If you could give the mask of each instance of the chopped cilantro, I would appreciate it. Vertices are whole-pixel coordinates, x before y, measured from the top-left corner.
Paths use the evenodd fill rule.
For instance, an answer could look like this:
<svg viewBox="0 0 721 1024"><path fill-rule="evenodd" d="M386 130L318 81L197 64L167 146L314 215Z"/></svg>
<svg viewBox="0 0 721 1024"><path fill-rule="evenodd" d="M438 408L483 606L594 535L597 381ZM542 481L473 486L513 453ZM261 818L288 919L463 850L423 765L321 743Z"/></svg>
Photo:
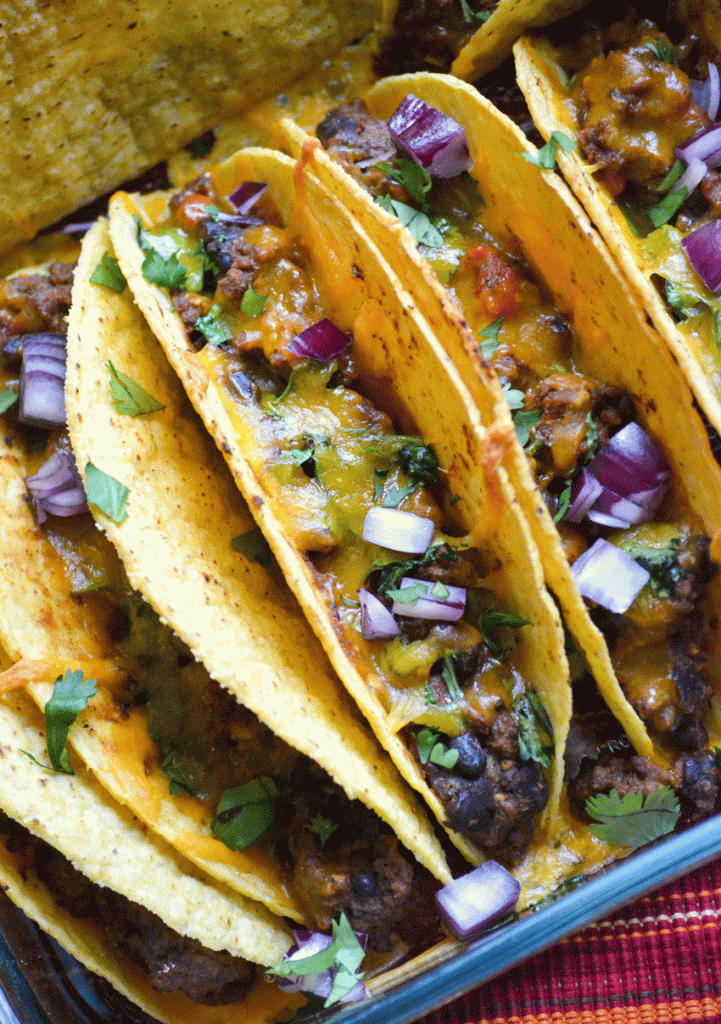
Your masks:
<svg viewBox="0 0 721 1024"><path fill-rule="evenodd" d="M198 319L195 324L195 329L201 332L205 337L208 342L216 346L221 345L231 340L232 336L228 330L227 326L223 321L223 311L220 305L214 304L206 314Z"/></svg>
<svg viewBox="0 0 721 1024"><path fill-rule="evenodd" d="M85 489L88 502L94 505L117 524L122 524L128 517L126 506L130 493L129 489L115 478L88 462L85 467Z"/></svg>
<svg viewBox="0 0 721 1024"><path fill-rule="evenodd" d="M443 237L429 218L427 214L386 195L382 197L377 197L376 202L384 209L398 218L403 226L409 230L418 244L426 245L432 248L443 246Z"/></svg>
<svg viewBox="0 0 721 1024"><path fill-rule="evenodd" d="M291 961L284 959L277 967L268 970L267 975L287 978L302 977L324 973L336 968L329 994L324 1003L325 1008L333 1005L340 1000L362 980L362 974L358 971L365 954L345 914L341 913L339 922L331 921L333 940L327 948L309 956Z"/></svg>
<svg viewBox="0 0 721 1024"><path fill-rule="evenodd" d="M513 709L517 712L519 721L519 746L522 761L535 761L546 767L550 766L554 754L553 729L550 720L538 696L534 692L530 691L516 700L512 704Z"/></svg>
<svg viewBox="0 0 721 1024"><path fill-rule="evenodd" d="M403 577L416 570L432 564L435 560L441 557L446 558L450 561L455 561L458 556L456 549L447 544L440 544L432 545L424 555L417 558L388 563L380 569L376 591L381 596L387 595L388 591L398 587Z"/></svg>
<svg viewBox="0 0 721 1024"><path fill-rule="evenodd" d="M258 564L267 569L273 564L273 554L266 540L259 527L255 527L243 534L232 539L231 546L233 550L243 555L250 561Z"/></svg>
<svg viewBox="0 0 721 1024"><path fill-rule="evenodd" d="M461 500L461 496L459 494L455 494L449 499L448 504L449 506L453 506Z"/></svg>
<svg viewBox="0 0 721 1024"><path fill-rule="evenodd" d="M679 158L677 158L671 168L658 187L658 192L665 192L672 188L683 174L685 167L684 162Z"/></svg>
<svg viewBox="0 0 721 1024"><path fill-rule="evenodd" d="M521 154L523 159L538 166L543 169L547 169L551 170L555 167L558 148L559 146L567 153L571 153L576 149L575 142L564 133L559 131L553 131L549 140L538 152L537 157L527 153Z"/></svg>
<svg viewBox="0 0 721 1024"><path fill-rule="evenodd" d="M251 283L245 291L242 297L240 307L243 314L249 317L258 317L264 310L268 296L257 293L253 288Z"/></svg>
<svg viewBox="0 0 721 1024"><path fill-rule="evenodd" d="M434 696L429 684L426 684L424 691L424 697L425 705L429 707L433 706L437 706L437 701Z"/></svg>
<svg viewBox="0 0 721 1024"><path fill-rule="evenodd" d="M453 701L458 700L462 698L463 692L458 682L455 670L454 662L452 657L447 657L443 659L442 675L450 696Z"/></svg>
<svg viewBox="0 0 721 1024"><path fill-rule="evenodd" d="M488 20L493 12L488 10L475 11L471 9L467 0L461 0L461 5L463 13L464 19L467 23L471 23L475 22L484 23Z"/></svg>
<svg viewBox="0 0 721 1024"><path fill-rule="evenodd" d="M675 53L671 45L663 39L659 39L657 43L650 43L646 44L646 48L652 52L658 59L676 68Z"/></svg>
<svg viewBox="0 0 721 1024"><path fill-rule="evenodd" d="M502 387L505 398L510 409L513 411L522 409L524 405L524 393L517 389L512 389L510 382L505 382Z"/></svg>
<svg viewBox="0 0 721 1024"><path fill-rule="evenodd" d="M500 317L478 332L478 336L485 339L481 345L481 352L485 360L489 360L496 350L499 344L499 334L504 318Z"/></svg>
<svg viewBox="0 0 721 1024"><path fill-rule="evenodd" d="M528 410L522 409L516 411L513 415L514 426L520 445L525 448L530 439L530 432L533 426L540 422L541 414L540 410Z"/></svg>
<svg viewBox="0 0 721 1024"><path fill-rule="evenodd" d="M309 822L308 827L310 831L319 836L321 847L324 847L326 840L338 829L338 824L329 819L319 814Z"/></svg>
<svg viewBox="0 0 721 1024"><path fill-rule="evenodd" d="M667 301L677 315L682 319L687 319L690 313L690 310L686 303L684 296L678 286L671 280L665 279L664 283L666 296Z"/></svg>
<svg viewBox="0 0 721 1024"><path fill-rule="evenodd" d="M428 485L436 483L438 479L439 463L431 447L425 446L420 440L412 439L398 451L398 463L400 467L414 485L428 484Z"/></svg>
<svg viewBox="0 0 721 1024"><path fill-rule="evenodd" d="M275 800L279 794L277 787L271 778L263 776L243 785L226 791L221 795L215 815L211 823L211 829L231 850L246 849L265 833L276 818Z"/></svg>
<svg viewBox="0 0 721 1024"><path fill-rule="evenodd" d="M304 448L291 448L283 452L283 457L284 461L288 461L296 465L300 466L314 458L314 445L311 443L310 447Z"/></svg>
<svg viewBox="0 0 721 1024"><path fill-rule="evenodd" d="M585 440L586 442L586 452L584 458L584 462L588 463L595 457L598 452L600 445L600 440L598 427L590 411L586 418L587 431Z"/></svg>
<svg viewBox="0 0 721 1024"><path fill-rule="evenodd" d="M209 204L206 208L205 212L207 216L211 220L216 223L219 221L219 214L220 212L216 204Z"/></svg>
<svg viewBox="0 0 721 1024"><path fill-rule="evenodd" d="M81 669L73 672L67 669L64 676L59 676L55 681L53 692L45 706L46 738L49 758L53 769L57 772L70 775L74 774L69 763L67 748L68 731L79 715L87 706L89 699L96 694L96 679L85 680Z"/></svg>
<svg viewBox="0 0 721 1024"><path fill-rule="evenodd" d="M377 166L386 173L388 177L402 186L408 193L423 209L427 213L429 209L426 196L432 185L431 177L427 170L408 158L396 156L394 166L386 162L381 163Z"/></svg>
<svg viewBox="0 0 721 1024"><path fill-rule="evenodd" d="M287 396L291 391L294 385L297 368L296 366L292 370L286 385L282 392L278 395L271 398L270 402L276 405L280 404Z"/></svg>
<svg viewBox="0 0 721 1024"><path fill-rule="evenodd" d="M89 279L91 283L104 286L118 293L122 293L127 286L127 281L121 270L117 259L111 255L106 251L95 268Z"/></svg>
<svg viewBox="0 0 721 1024"><path fill-rule="evenodd" d="M356 609L361 607L360 602L348 598L344 595L340 593L340 598L342 602L346 607Z"/></svg>
<svg viewBox="0 0 721 1024"><path fill-rule="evenodd" d="M4 413L16 403L19 397L18 393L10 389L3 389L0 393L0 414Z"/></svg>
<svg viewBox="0 0 721 1024"><path fill-rule="evenodd" d="M374 469L374 501L380 501L383 495L384 483L389 474L389 470Z"/></svg>
<svg viewBox="0 0 721 1024"><path fill-rule="evenodd" d="M116 410L121 414L135 417L164 409L164 405L160 403L144 389L125 374L117 370L110 360L105 365L110 375L110 387L112 399Z"/></svg>
<svg viewBox="0 0 721 1024"><path fill-rule="evenodd" d="M680 538L673 538L670 542L668 547L660 548L649 546L636 542L625 546L624 551L641 566L648 571L651 577L650 583L652 588L662 597L669 599L674 595L681 573L681 569L678 562L678 551L680 544Z"/></svg>
<svg viewBox="0 0 721 1024"><path fill-rule="evenodd" d="M385 591L385 596L394 601L404 604L415 605L422 596L428 592L429 586L421 583L416 583L402 589L390 589Z"/></svg>
<svg viewBox="0 0 721 1024"><path fill-rule="evenodd" d="M161 771L166 775L170 782L170 793L175 796L186 794L195 795L195 792L182 765L177 752L171 749L166 752L160 765Z"/></svg>
<svg viewBox="0 0 721 1024"><path fill-rule="evenodd" d="M402 487L398 487L392 486L384 496L382 502L382 507L389 508L396 508L404 499L412 494L416 490L418 485L415 482L411 481Z"/></svg>
<svg viewBox="0 0 721 1024"><path fill-rule="evenodd" d="M630 792L621 797L615 789L608 794L599 794L586 800L586 810L590 817L600 823L588 826L589 831L605 842L634 849L647 844L673 831L680 815L679 801L673 790L664 786L644 797L642 793Z"/></svg>
<svg viewBox="0 0 721 1024"><path fill-rule="evenodd" d="M185 288L187 277L187 271L178 258L177 253L173 253L166 259L155 249L151 248L147 252L141 268L143 276L148 283L153 283L170 288Z"/></svg>
<svg viewBox="0 0 721 1024"><path fill-rule="evenodd" d="M418 753L421 764L433 763L451 770L457 762L460 756L459 751L452 749L447 749L440 740L438 731L428 727L424 727L415 736Z"/></svg>
<svg viewBox="0 0 721 1024"><path fill-rule="evenodd" d="M434 584L431 590L431 595L440 599L444 599L448 597L450 592L446 586L439 581Z"/></svg>
<svg viewBox="0 0 721 1024"><path fill-rule="evenodd" d="M495 637L495 632L499 627L519 628L530 623L517 616L500 611L489 610L480 616L478 626L484 641L488 647L502 659L506 657L510 649L510 645L499 644Z"/></svg>
<svg viewBox="0 0 721 1024"><path fill-rule="evenodd" d="M688 188L684 187L669 194L653 206L648 207L646 211L654 227L658 228L667 223L676 213L688 196Z"/></svg>
<svg viewBox="0 0 721 1024"><path fill-rule="evenodd" d="M559 496L559 506L553 518L555 524L562 520L569 508L571 503L571 496L574 479L573 475L567 482L563 490Z"/></svg>

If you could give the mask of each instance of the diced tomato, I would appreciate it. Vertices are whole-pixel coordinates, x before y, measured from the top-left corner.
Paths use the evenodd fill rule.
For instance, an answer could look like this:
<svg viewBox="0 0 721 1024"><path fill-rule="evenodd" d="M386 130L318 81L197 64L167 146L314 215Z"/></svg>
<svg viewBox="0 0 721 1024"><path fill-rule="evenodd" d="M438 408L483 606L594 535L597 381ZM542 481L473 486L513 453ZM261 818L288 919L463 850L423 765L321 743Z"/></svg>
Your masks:
<svg viewBox="0 0 721 1024"><path fill-rule="evenodd" d="M186 230L192 230L199 221L208 216L207 207L215 203L211 198L197 194L190 194L184 198L177 208L176 215L177 223Z"/></svg>
<svg viewBox="0 0 721 1024"><path fill-rule="evenodd" d="M476 271L477 277L474 287L474 295L480 299L483 310L491 320L512 315L516 308L517 302L518 279L515 272L496 252L486 245L480 245L469 250L466 254L464 262L467 267Z"/></svg>

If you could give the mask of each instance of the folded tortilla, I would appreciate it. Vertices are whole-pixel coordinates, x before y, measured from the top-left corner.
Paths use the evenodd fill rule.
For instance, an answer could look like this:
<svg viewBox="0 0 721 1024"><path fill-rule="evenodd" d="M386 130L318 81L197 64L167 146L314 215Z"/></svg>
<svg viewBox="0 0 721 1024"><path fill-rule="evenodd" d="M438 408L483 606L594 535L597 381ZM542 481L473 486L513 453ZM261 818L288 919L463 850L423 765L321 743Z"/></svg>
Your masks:
<svg viewBox="0 0 721 1024"><path fill-rule="evenodd" d="M76 1L58 6L29 2L10 7L5 13L0 50L4 87L0 110L6 131L0 166L0 219L4 226L0 251L4 251L166 157L209 127L277 92L343 46L373 30L380 4L372 0L332 3L322 0L278 5L258 0L239 6L229 0L211 5L204 0L142 0L128 9L108 0L93 4Z"/></svg>
<svg viewBox="0 0 721 1024"><path fill-rule="evenodd" d="M370 241L337 200L310 175L293 177L293 163L283 156L260 150L246 150L210 171L218 195L226 195L244 179L267 182L283 218L308 255L308 270L335 323L354 334L354 355L369 376L384 380L383 390L409 422L416 423L426 444L431 443L449 482L449 496L460 495L453 507L461 531L471 533L487 563L496 567L484 583L503 605L531 625L515 635L510 660L537 693L552 719L556 753L550 770L551 790L546 823L552 832L561 786L563 746L570 716L570 694L558 614L542 583L538 557L527 526L518 511L504 473L495 468L513 424L501 403L494 432L484 430L460 377L424 326L413 316L414 304ZM137 300L226 459L333 664L405 778L424 797L440 820L445 819L442 804L423 778L414 752L399 734L378 694L382 686L372 667L352 653L343 635L332 598L308 560L285 533L274 511L274 499L256 477L261 460L240 414L241 405L217 374L224 354L211 345L196 353L165 289L148 283L141 274L144 255L138 244L138 216L146 226L163 220L167 197L131 197L121 194L111 201L111 233L117 256ZM482 853L469 841L451 829L451 839L475 863ZM533 843L543 843L544 829L539 829Z"/></svg>

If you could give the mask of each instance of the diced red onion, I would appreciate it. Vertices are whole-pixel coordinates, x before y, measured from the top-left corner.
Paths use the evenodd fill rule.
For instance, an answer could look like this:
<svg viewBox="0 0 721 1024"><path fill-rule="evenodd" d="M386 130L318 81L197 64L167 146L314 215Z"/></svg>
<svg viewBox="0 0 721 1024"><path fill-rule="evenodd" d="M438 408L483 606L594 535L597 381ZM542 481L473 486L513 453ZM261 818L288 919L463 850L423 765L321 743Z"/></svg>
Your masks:
<svg viewBox="0 0 721 1024"><path fill-rule="evenodd" d="M584 468L574 484L572 492L572 502L564 517L568 522L580 523L603 490L603 486Z"/></svg>
<svg viewBox="0 0 721 1024"><path fill-rule="evenodd" d="M596 523L602 521L595 517L602 513L618 521L612 524L606 523L605 525L619 526L619 528L627 528L632 525L637 525L646 521L649 517L644 509L640 507L625 497L609 489L604 487L589 513L588 518Z"/></svg>
<svg viewBox="0 0 721 1024"><path fill-rule="evenodd" d="M716 168L721 166L721 148L715 152L708 157L705 162L707 168Z"/></svg>
<svg viewBox="0 0 721 1024"><path fill-rule="evenodd" d="M664 482L651 489L629 493L626 497L636 505L645 510L646 514L646 522L653 517L661 504L668 488L668 484Z"/></svg>
<svg viewBox="0 0 721 1024"><path fill-rule="evenodd" d="M388 128L396 144L408 154L415 163L427 170L432 178L443 179L454 177L471 167L473 163L468 148L464 129L456 121L412 94L408 94L388 122Z"/></svg>
<svg viewBox="0 0 721 1024"><path fill-rule="evenodd" d="M663 455L649 436L637 423L631 422L615 434L602 448L587 468L589 472L604 486L623 496L642 490L653 488L667 480L669 475L668 465Z"/></svg>
<svg viewBox="0 0 721 1024"><path fill-rule="evenodd" d="M682 239L681 243L693 268L704 283L712 292L717 293L721 292L721 220L713 220Z"/></svg>
<svg viewBox="0 0 721 1024"><path fill-rule="evenodd" d="M279 988L288 992L310 992L321 998L328 998L338 969L335 965L325 972L309 975L294 975L287 977L280 977L276 979ZM330 936L323 933L304 930L294 930L295 943L284 957L283 963L302 960L322 951L330 946L333 940ZM360 1001L366 998L368 994L364 982L361 981L338 1001L345 1003ZM354 933L364 951L367 946L367 934L359 932Z"/></svg>
<svg viewBox="0 0 721 1024"><path fill-rule="evenodd" d="M358 170L363 170L376 165L382 162L390 160L395 156L396 152L395 148L391 148L385 152L367 159L359 161L354 165Z"/></svg>
<svg viewBox="0 0 721 1024"><path fill-rule="evenodd" d="M86 511L88 506L80 477L73 456L66 452L56 452L46 460L35 475L26 478L25 482L32 499L37 520L40 524L45 521L48 513L61 516L71 516Z"/></svg>
<svg viewBox="0 0 721 1024"><path fill-rule="evenodd" d="M459 620L464 615L466 600L466 588L444 585L448 592L447 596L442 598L433 595L432 590L435 585L433 581L404 577L401 582L400 591L417 586L421 588L421 595L416 602L408 603L395 600L392 607L392 614L415 618L450 622Z"/></svg>
<svg viewBox="0 0 721 1024"><path fill-rule="evenodd" d="M265 223L263 218L249 214L230 214L223 212L219 212L216 216L217 221L232 224L237 224L245 227L254 226L259 226Z"/></svg>
<svg viewBox="0 0 721 1024"><path fill-rule="evenodd" d="M718 113L720 93L719 86L719 74L718 67L709 61L708 68L709 78L704 82L691 79L690 83L695 103L707 111L710 120L714 121Z"/></svg>
<svg viewBox="0 0 721 1024"><path fill-rule="evenodd" d="M289 343L288 350L303 358L311 358L320 362L328 362L335 358L351 344L351 339L326 317L301 332Z"/></svg>
<svg viewBox="0 0 721 1024"><path fill-rule="evenodd" d="M228 201L239 214L247 214L250 210L266 191L269 187L267 183L249 181L241 183L228 197Z"/></svg>
<svg viewBox="0 0 721 1024"><path fill-rule="evenodd" d="M690 140L675 148L675 154L688 164L695 158L705 161L709 156L721 148L721 122L716 122L710 126L700 130L693 135Z"/></svg>
<svg viewBox="0 0 721 1024"><path fill-rule="evenodd" d="M367 640L400 636L400 629L392 614L376 596L366 589L359 589L358 596L361 606L361 620L362 626L361 631L363 638Z"/></svg>
<svg viewBox="0 0 721 1024"><path fill-rule="evenodd" d="M401 510L374 506L368 510L364 523L362 535L363 540L394 551L413 554L424 554L431 543L435 527L433 521Z"/></svg>
<svg viewBox="0 0 721 1024"><path fill-rule="evenodd" d="M468 941L482 932L487 925L508 912L516 905L522 887L508 870L494 860L487 860L477 868L454 880L436 893L435 898L441 916L452 933L461 941Z"/></svg>
<svg viewBox="0 0 721 1024"><path fill-rule="evenodd" d="M18 406L18 420L27 424L47 428L52 428L64 425L66 420L64 391L66 360L66 339L61 335L45 333L25 335L22 345L22 366L20 382L20 396Z"/></svg>
<svg viewBox="0 0 721 1024"><path fill-rule="evenodd" d="M574 579L582 596L615 613L622 614L626 612L650 578L650 574L624 551L605 540L599 539L572 564L571 568Z"/></svg>
<svg viewBox="0 0 721 1024"><path fill-rule="evenodd" d="M699 185L705 176L708 170L708 166L703 160L693 157L690 161L685 171L671 190L672 193L679 191L683 188L687 189L689 196L693 191Z"/></svg>
<svg viewBox="0 0 721 1024"><path fill-rule="evenodd" d="M70 235L80 235L84 234L92 228L95 222L91 221L89 222L83 222L69 223L63 226L62 233Z"/></svg>

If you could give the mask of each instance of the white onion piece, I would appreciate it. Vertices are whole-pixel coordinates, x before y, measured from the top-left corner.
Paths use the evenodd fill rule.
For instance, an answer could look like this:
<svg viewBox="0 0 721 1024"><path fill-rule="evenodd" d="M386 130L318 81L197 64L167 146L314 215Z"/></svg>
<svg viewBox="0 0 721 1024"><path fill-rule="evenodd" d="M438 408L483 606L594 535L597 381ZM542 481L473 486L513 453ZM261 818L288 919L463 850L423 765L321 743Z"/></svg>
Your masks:
<svg viewBox="0 0 721 1024"><path fill-rule="evenodd" d="M456 121L414 95L408 94L388 121L389 131L396 144L408 154L415 163L427 170L432 178L443 179L454 177L471 167L473 162L468 149L465 131Z"/></svg>
<svg viewBox="0 0 721 1024"><path fill-rule="evenodd" d="M362 539L388 549L405 553L422 554L426 552L432 539L435 527L433 521L401 510L374 506L368 510L364 523Z"/></svg>
<svg viewBox="0 0 721 1024"><path fill-rule="evenodd" d="M700 130L694 134L691 139L682 145L675 148L675 154L688 164L695 158L705 161L709 156L721 147L721 122L717 122L706 128Z"/></svg>
<svg viewBox="0 0 721 1024"><path fill-rule="evenodd" d="M599 539L573 563L571 570L581 595L615 613L622 614L626 612L642 589L650 579L650 574L624 551L605 540Z"/></svg>
<svg viewBox="0 0 721 1024"><path fill-rule="evenodd" d="M464 615L466 600L466 588L443 585L448 593L446 597L441 598L431 594L435 585L433 581L404 577L401 582L399 590L409 589L415 587L426 588L417 601L410 603L395 600L392 607L393 614L407 617L450 622L457 621Z"/></svg>
<svg viewBox="0 0 721 1024"><path fill-rule="evenodd" d="M721 98L721 85L718 68L716 64L709 62L708 66L709 76L707 85L708 87L708 104L706 108L709 117L713 122L718 114L719 106L719 102Z"/></svg>
<svg viewBox="0 0 721 1024"><path fill-rule="evenodd" d="M359 589L358 596L361 606L361 620L362 626L361 631L363 638L367 640L400 636L400 629L392 614L378 598L366 589Z"/></svg>
<svg viewBox="0 0 721 1024"><path fill-rule="evenodd" d="M571 504L564 517L568 522L580 523L603 490L603 486L584 468L581 474L575 483L573 489L574 495Z"/></svg>
<svg viewBox="0 0 721 1024"><path fill-rule="evenodd" d="M511 910L517 901L521 890L520 884L506 868L492 860L488 860L475 869L456 879L436 893L435 898L441 916L452 933L461 941L468 941L481 932L488 924Z"/></svg>

